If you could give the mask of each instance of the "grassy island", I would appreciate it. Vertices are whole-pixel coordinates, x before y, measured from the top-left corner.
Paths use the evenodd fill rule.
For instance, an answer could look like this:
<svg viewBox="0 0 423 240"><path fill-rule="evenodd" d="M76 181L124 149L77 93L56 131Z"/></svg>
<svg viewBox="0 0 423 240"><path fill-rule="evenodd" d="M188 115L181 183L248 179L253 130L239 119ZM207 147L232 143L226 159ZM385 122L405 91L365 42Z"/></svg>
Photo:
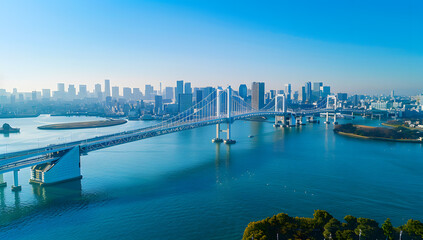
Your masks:
<svg viewBox="0 0 423 240"><path fill-rule="evenodd" d="M416 142L421 143L423 138L423 133L400 126L391 128L381 127L374 127L359 125L354 125L350 123L348 124L344 124L335 126L334 131L336 133L347 136L352 137L380 140L390 141L409 142Z"/></svg>
<svg viewBox="0 0 423 240"><path fill-rule="evenodd" d="M115 120L112 119L108 120L95 121L77 122L66 123L52 124L40 126L39 125L38 129L47 130L58 130L73 129L94 128L105 127L118 125L126 123L127 121L123 119L119 119Z"/></svg>
<svg viewBox="0 0 423 240"><path fill-rule="evenodd" d="M354 240L395 239L399 239L400 234L402 240L423 239L423 223L417 220L408 219L407 223L399 227L393 227L389 218L379 227L379 223L374 220L366 218L357 218L348 214L344 219L344 222L337 220L327 212L323 210L316 210L313 215L313 218L293 217L286 215L288 214L281 213L269 218L255 222L250 222L244 232L242 240L265 240L278 239L282 240L286 239L317 240L329 239L338 240Z"/></svg>

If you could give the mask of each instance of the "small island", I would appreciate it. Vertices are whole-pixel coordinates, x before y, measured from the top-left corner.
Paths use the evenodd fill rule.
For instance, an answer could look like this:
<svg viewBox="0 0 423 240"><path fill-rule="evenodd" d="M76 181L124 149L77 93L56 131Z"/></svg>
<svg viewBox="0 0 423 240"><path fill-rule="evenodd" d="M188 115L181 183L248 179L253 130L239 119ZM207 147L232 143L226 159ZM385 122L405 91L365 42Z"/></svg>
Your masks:
<svg viewBox="0 0 423 240"><path fill-rule="evenodd" d="M106 127L118 125L125 124L127 121L123 119L110 119L108 120L93 121L77 122L66 123L52 124L40 126L39 125L38 129L47 130L63 130L76 129L93 128Z"/></svg>
<svg viewBox="0 0 423 240"><path fill-rule="evenodd" d="M359 218L349 215L344 217L344 222L339 221L327 212L323 210L316 210L313 215L313 218L296 217L292 217L284 213L281 213L266 219L254 222L250 222L244 232L242 240L247 240L292 239L315 239L321 240L325 239L342 240L375 239L411 239L423 239L423 225L420 221L411 219L405 224L397 228L393 226L389 218L380 226L375 220L366 218Z"/></svg>
<svg viewBox="0 0 423 240"><path fill-rule="evenodd" d="M400 126L391 128L381 127L375 127L360 125L354 125L350 123L335 126L334 131L335 133L346 136L358 138L380 140L391 141L404 142L408 142L423 143L423 132L413 130Z"/></svg>
<svg viewBox="0 0 423 240"><path fill-rule="evenodd" d="M20 132L20 128L12 128L8 123L4 123L2 127L0 129L0 133L5 134L14 133L18 133Z"/></svg>

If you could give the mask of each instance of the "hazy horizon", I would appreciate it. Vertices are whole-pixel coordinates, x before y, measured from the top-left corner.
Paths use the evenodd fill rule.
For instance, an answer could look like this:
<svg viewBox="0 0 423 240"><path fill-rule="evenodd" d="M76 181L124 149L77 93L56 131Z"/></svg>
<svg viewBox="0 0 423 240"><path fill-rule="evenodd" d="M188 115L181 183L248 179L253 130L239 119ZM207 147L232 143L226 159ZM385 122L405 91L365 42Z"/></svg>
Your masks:
<svg viewBox="0 0 423 240"><path fill-rule="evenodd" d="M243 82L249 86L254 81L266 81L266 89L283 89L284 84L291 83L293 90L297 90L305 81L320 82L330 86L334 92L373 94L389 94L392 89L399 95L414 95L423 92L423 28L421 24L423 17L419 12L423 4L418 1L408 1L399 5L382 1L368 3L327 1L316 3L308 3L306 8L301 3L272 1L260 4L248 1L236 2L215 1L211 2L183 1L79 1L65 2L24 0L17 2L0 2L0 27L2 34L0 41L0 87L11 91L13 87L26 92L45 88L56 89L59 82L67 84L86 84L90 90L97 83L104 84L104 79L110 79L112 86L144 88L144 84L152 84L157 90L161 81L163 86L175 86L178 79L191 82L193 86L225 86L229 84L236 88Z"/></svg>

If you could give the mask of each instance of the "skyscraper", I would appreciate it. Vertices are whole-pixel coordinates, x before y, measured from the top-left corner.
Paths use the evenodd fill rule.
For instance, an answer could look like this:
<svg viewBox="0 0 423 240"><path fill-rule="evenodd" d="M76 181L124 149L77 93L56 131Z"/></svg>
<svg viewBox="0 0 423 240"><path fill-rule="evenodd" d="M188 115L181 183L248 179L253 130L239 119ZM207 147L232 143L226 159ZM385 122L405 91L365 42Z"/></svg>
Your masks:
<svg viewBox="0 0 423 240"><path fill-rule="evenodd" d="M85 85L79 85L79 92L78 94L79 98L83 99L87 97L87 86Z"/></svg>
<svg viewBox="0 0 423 240"><path fill-rule="evenodd" d="M326 98L327 96L331 94L330 91L330 86L323 86L322 88L321 86L322 98Z"/></svg>
<svg viewBox="0 0 423 240"><path fill-rule="evenodd" d="M253 108L258 110L264 107L265 90L265 86L264 82L253 82L252 85L252 106Z"/></svg>
<svg viewBox="0 0 423 240"><path fill-rule="evenodd" d="M166 87L165 90L165 99L168 99L173 100L174 98L173 92L173 88L171 87Z"/></svg>
<svg viewBox="0 0 423 240"><path fill-rule="evenodd" d="M102 98L101 84L95 84L95 88L94 92L96 97L101 100Z"/></svg>
<svg viewBox="0 0 423 240"><path fill-rule="evenodd" d="M310 103L312 100L312 91L311 84L312 86L311 82L306 82L305 85L305 96L306 96L304 101Z"/></svg>
<svg viewBox="0 0 423 240"><path fill-rule="evenodd" d="M247 97L247 92L248 90L246 84L241 84L239 87L239 96L245 100Z"/></svg>
<svg viewBox="0 0 423 240"><path fill-rule="evenodd" d="M184 93L187 94L192 94L191 82L190 84L190 82L186 82L185 85L185 89Z"/></svg>
<svg viewBox="0 0 423 240"><path fill-rule="evenodd" d="M178 97L178 111L181 112L182 112L188 109L192 106L192 94L179 94Z"/></svg>
<svg viewBox="0 0 423 240"><path fill-rule="evenodd" d="M42 98L45 99L50 99L51 97L51 90L49 89L42 89Z"/></svg>
<svg viewBox="0 0 423 240"><path fill-rule="evenodd" d="M104 94L105 92L104 96L106 97L111 96L110 93L110 80L106 79L105 82L105 89L104 89L105 91Z"/></svg>
<svg viewBox="0 0 423 240"><path fill-rule="evenodd" d="M184 88L183 80L178 80L177 83L177 85L175 89L175 98L177 103L179 100L179 95L182 94L183 94L183 86Z"/></svg>
<svg viewBox="0 0 423 240"><path fill-rule="evenodd" d="M151 85L147 85L149 84L145 85L145 99L147 100L151 100L153 99L154 91L154 87Z"/></svg>
<svg viewBox="0 0 423 240"><path fill-rule="evenodd" d="M321 88L323 85L323 83L321 82L314 82L313 85L312 96L313 100L316 100L320 99L321 95Z"/></svg>
<svg viewBox="0 0 423 240"><path fill-rule="evenodd" d="M289 101L291 99L291 95L292 91L291 88L291 84L285 84L285 92L284 90L286 97L286 99Z"/></svg>
<svg viewBox="0 0 423 240"><path fill-rule="evenodd" d="M119 87L117 86L113 86L112 89L112 98L115 99L119 99L120 95L119 97Z"/></svg>
<svg viewBox="0 0 423 240"><path fill-rule="evenodd" d="M161 113L163 104L163 100L161 95L156 95L155 98L154 112L157 114L157 113Z"/></svg>
<svg viewBox="0 0 423 240"><path fill-rule="evenodd" d="M68 87L68 99L72 100L76 98L76 89L74 85L72 84L71 83Z"/></svg>
<svg viewBox="0 0 423 240"><path fill-rule="evenodd" d="M140 101L142 97L142 93L139 88L133 88L133 94L132 94L134 99L138 101L139 99Z"/></svg>
<svg viewBox="0 0 423 240"><path fill-rule="evenodd" d="M123 90L123 98L125 98L127 100L131 100L132 98L132 89L128 87L124 87Z"/></svg>

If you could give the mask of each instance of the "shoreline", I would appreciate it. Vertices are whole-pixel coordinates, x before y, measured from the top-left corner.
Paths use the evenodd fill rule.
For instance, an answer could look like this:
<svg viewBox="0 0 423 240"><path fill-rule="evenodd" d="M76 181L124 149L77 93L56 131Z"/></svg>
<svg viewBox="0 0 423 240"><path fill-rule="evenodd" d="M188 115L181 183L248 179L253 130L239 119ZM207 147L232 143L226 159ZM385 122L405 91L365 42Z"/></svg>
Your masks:
<svg viewBox="0 0 423 240"><path fill-rule="evenodd" d="M355 138L366 139L371 140L388 141L394 142L417 143L423 143L422 141L415 139L394 139L378 137L372 137L359 135L351 133L349 133L338 131L339 132L334 132L336 133L345 136Z"/></svg>
<svg viewBox="0 0 423 240"><path fill-rule="evenodd" d="M43 130L67 130L80 129L93 128L97 128L113 126L119 125L127 123L127 120L119 119L115 120L110 120L90 121L80 122L62 123L45 125L37 127L38 129Z"/></svg>

